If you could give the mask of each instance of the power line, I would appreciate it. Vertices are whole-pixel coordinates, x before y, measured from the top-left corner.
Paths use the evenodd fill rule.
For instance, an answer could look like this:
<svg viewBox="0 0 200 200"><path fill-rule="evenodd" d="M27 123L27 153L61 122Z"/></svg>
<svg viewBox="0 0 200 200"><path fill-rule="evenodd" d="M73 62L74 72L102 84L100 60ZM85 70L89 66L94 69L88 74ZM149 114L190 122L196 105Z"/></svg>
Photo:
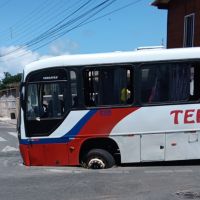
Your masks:
<svg viewBox="0 0 200 200"><path fill-rule="evenodd" d="M24 24L22 23L27 21L27 19L32 19L30 18L36 14L36 13L40 12L40 9L44 9L46 6L48 2L45 0L40 4L40 5L35 8L27 15L23 16L23 18L19 20L14 24L11 25L0 32L0 36L3 32L4 33L10 32L7 30L11 28L10 27L14 28L15 27L20 27L21 24L23 26Z"/></svg>
<svg viewBox="0 0 200 200"><path fill-rule="evenodd" d="M69 30L58 35L55 35L59 37L57 37L44 45L40 46L40 48L41 48L52 42L66 34L71 31L78 28L93 22L101 19L112 14L120 11L124 9L134 5L142 1L144 0L137 0L133 2L125 5L105 14L98 17L92 20L90 20L88 21L89 18L92 18L90 17L86 20L85 21L80 23L79 25L74 27ZM38 48L34 50L40 49Z"/></svg>
<svg viewBox="0 0 200 200"><path fill-rule="evenodd" d="M61 28L63 28L64 25L61 25L62 23L72 16L78 12L90 3L92 0L88 0L86 3L82 4L79 8L63 19L49 29L43 33L33 40L29 42L31 43L37 40L38 39L42 40L40 39L43 38L48 37L48 33L49 34L53 33L56 29L57 26L58 28L57 30ZM59 26L60 25L62 26Z"/></svg>
<svg viewBox="0 0 200 200"><path fill-rule="evenodd" d="M63 8L63 5L60 5L58 9L56 8L55 7L53 8L57 10L55 11L61 11L59 12L52 12L54 13L46 16L45 16L47 13L43 16L43 18L37 18L37 21L36 19L32 25L30 22L29 26L24 27L25 30L23 31L22 29L22 33L17 39L10 41L13 43L11 44L19 42L21 39L25 40L26 36L30 36L28 37L29 39L31 34L32 35L37 32L41 29L41 30L48 26L49 28L49 23L47 22L52 22L54 20L58 18L60 18L61 15L69 10L74 7L78 5L81 1L79 0L74 2L73 3L73 4L68 6L67 8ZM38 27L34 27L34 24L38 25L36 26ZM40 20L44 18L45 20L44 21Z"/></svg>
<svg viewBox="0 0 200 200"><path fill-rule="evenodd" d="M95 12L94 11L104 4L108 2L109 1L104 1L101 5L99 5L94 8L93 8L86 13L85 13L81 16L77 17L79 18L74 20L79 21L77 20L81 19L86 16L86 15L91 13L91 15L82 21L77 25L76 25L70 29L68 30L62 31L64 32L59 33L56 35L51 34L50 37L51 35L53 39L54 37L53 41L59 38L60 37L61 37L70 31L76 28L81 26L83 24L89 19L96 15L103 10L112 4L116 1L118 0L113 0L111 1L109 2L111 3L106 4L106 5ZM68 26L71 24L67 24ZM59 32L57 31L53 33ZM95 13L92 13L93 12Z"/></svg>
<svg viewBox="0 0 200 200"><path fill-rule="evenodd" d="M144 0L137 0L133 2L125 5L114 10L98 17L94 19L89 21L82 25L85 25L89 23L91 23L95 21L99 20L106 17L107 16L111 15L112 14L120 11L127 8L132 6Z"/></svg>
<svg viewBox="0 0 200 200"><path fill-rule="evenodd" d="M72 25L89 14L105 4L106 3L112 0L106 0L96 6L87 11L86 12L71 20L70 20L64 24L63 24L56 29L52 29L48 31L44 34L43 33L42 37L39 37L39 41L36 40L36 43L40 42L40 41L50 37L56 33L70 26L71 25ZM90 0L86 3L88 3L92 0Z"/></svg>
<svg viewBox="0 0 200 200"><path fill-rule="evenodd" d="M46 17L52 16L52 12L56 14L57 13L52 11L56 10L57 11L64 7L65 3L66 4L65 0L53 1L49 1L45 0L35 8L27 15L21 20L20 20L16 23L10 26L6 29L5 30L0 32L1 37L0 38L0 39L4 39L5 37L7 40L10 31L12 28L12 34L16 37L15 35L17 34L19 35L18 40L21 38L25 39L23 38L28 35L29 35L28 32L32 33L31 32L31 29L35 31L35 30L39 29L33 26L36 24L39 26L39 28L43 28L42 19ZM48 24L46 20L45 26L47 24ZM12 40L11 43L16 42ZM72 0L68 0L69 3ZM40 27L38 24L39 21L40 25ZM55 18L55 14L54 16L53 20ZM2 33L5 33L3 36Z"/></svg>
<svg viewBox="0 0 200 200"><path fill-rule="evenodd" d="M62 32L63 33L56 34L58 35L53 35L52 39L44 44L39 46L32 50L33 51L37 50L45 46L59 38L68 33L87 24L98 20L103 18L116 12L120 11L133 5L142 1L143 0L139 0L132 2L112 11L98 17L92 20L88 20L100 12L96 13L93 13L93 15L88 17L88 18L73 27L72 28ZM24 56L28 53L23 53L25 54L18 55L20 56ZM9 54L7 54L1 57L8 56L9 56ZM27 48L25 45L24 49ZM19 49L22 50L23 50L23 48Z"/></svg>
<svg viewBox="0 0 200 200"><path fill-rule="evenodd" d="M73 23L77 20L78 20L88 14L88 13L110 1L111 0L106 0L99 4L95 7L92 8L88 11L84 13L80 16L76 18L75 17L75 21L73 20L69 21L63 25L59 26L57 29L53 29L55 28L61 23L65 20L77 13L79 11L92 1L93 0L88 0L87 2L83 4L77 9L72 13L66 17L65 18L65 19L60 21L60 22L55 25L50 29L46 31L42 34L28 42L22 45L23 47L20 47L15 50L11 51L5 55L1 55L0 57L1 57L14 53L24 47L24 46L29 47L34 45L50 36L50 34L54 33L56 30L56 32L66 27L62 27L68 25L70 25L68 24Z"/></svg>
<svg viewBox="0 0 200 200"><path fill-rule="evenodd" d="M56 40L64 35L65 35L73 30L74 30L86 24L85 22L89 19L97 14L110 5L107 5L105 7L101 9L94 13L83 21L79 23L79 24L75 26L70 29L68 29L68 30L56 35L54 35L53 39L42 45L32 50L34 51L39 49L43 47ZM113 1L109 4L111 5L112 3L116 1L117 0L111 0Z"/></svg>

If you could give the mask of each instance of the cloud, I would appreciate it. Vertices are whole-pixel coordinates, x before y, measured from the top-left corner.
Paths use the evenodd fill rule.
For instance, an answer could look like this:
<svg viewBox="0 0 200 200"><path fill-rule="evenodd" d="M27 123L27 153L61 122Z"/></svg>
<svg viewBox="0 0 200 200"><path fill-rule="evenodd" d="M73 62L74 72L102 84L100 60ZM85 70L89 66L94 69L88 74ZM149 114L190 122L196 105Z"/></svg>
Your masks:
<svg viewBox="0 0 200 200"><path fill-rule="evenodd" d="M66 40L58 40L54 42L48 47L49 49L49 55L42 55L37 52L34 52L25 47L18 50L16 49L19 49L19 46L14 46L0 47L0 56L1 54L0 61L0 80L5 77L4 76L4 72L8 72L14 75L18 73L22 73L24 66L34 61L43 59L48 58L54 56L68 54L72 54L76 52L79 48L79 45L75 42L69 39L64 39Z"/></svg>
<svg viewBox="0 0 200 200"><path fill-rule="evenodd" d="M23 67L29 63L37 60L40 59L41 56L37 53L27 49L28 48L24 48L19 51L14 52L15 50L19 48L18 46L11 46L7 47L0 47L0 55L5 55L7 54L7 56L0 57L0 78L1 80L4 76L4 72L9 72L13 75L18 73L22 73L23 69ZM8 54L9 52L13 52L14 53Z"/></svg>
<svg viewBox="0 0 200 200"><path fill-rule="evenodd" d="M48 52L52 55L56 56L60 55L73 54L77 52L79 48L79 47L78 43L70 39L63 39L61 40L62 39L58 40L52 43L49 47L50 52Z"/></svg>

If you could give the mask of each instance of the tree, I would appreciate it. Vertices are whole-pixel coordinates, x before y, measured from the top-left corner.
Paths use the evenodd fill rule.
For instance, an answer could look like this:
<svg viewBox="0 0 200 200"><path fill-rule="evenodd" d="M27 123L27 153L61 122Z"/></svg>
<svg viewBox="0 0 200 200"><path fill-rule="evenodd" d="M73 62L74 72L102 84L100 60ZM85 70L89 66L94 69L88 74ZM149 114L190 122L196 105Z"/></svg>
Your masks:
<svg viewBox="0 0 200 200"><path fill-rule="evenodd" d="M19 83L21 81L22 75L21 73L15 74L17 75L12 75L8 72L4 72L4 77L0 82L0 89L4 89L6 88L11 84L15 83Z"/></svg>

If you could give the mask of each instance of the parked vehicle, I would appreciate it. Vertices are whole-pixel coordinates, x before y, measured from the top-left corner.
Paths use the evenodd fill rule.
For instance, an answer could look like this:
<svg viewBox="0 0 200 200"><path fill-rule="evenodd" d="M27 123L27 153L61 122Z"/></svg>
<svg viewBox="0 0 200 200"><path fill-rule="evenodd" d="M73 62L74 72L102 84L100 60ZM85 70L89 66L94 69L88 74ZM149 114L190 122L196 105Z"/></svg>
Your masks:
<svg viewBox="0 0 200 200"><path fill-rule="evenodd" d="M51 58L31 63L24 68L23 80L21 84L21 116L19 122L19 140L21 154L25 165L64 166L82 165L88 168L109 168L116 164L125 163L200 159L200 48L184 48L182 49L148 49L131 52L118 52L98 54L78 55L69 55Z"/></svg>

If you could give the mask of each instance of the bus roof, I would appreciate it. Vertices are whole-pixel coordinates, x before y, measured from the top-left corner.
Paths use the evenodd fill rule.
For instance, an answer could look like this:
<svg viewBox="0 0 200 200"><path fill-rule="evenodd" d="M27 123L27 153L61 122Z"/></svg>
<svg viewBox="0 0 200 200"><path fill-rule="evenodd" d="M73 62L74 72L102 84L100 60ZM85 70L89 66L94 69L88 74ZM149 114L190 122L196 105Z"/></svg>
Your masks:
<svg viewBox="0 0 200 200"><path fill-rule="evenodd" d="M102 53L90 54L70 55L66 55L54 57L49 58L37 61L36 61L25 66L24 71L24 77L25 77L31 72L36 70L48 68L52 67L71 66L77 66L101 64L120 63L134 63L143 62L160 61L171 60L196 59L200 59L200 47L196 47L192 48L188 48L170 49L146 49L137 51L125 52L120 52Z"/></svg>

